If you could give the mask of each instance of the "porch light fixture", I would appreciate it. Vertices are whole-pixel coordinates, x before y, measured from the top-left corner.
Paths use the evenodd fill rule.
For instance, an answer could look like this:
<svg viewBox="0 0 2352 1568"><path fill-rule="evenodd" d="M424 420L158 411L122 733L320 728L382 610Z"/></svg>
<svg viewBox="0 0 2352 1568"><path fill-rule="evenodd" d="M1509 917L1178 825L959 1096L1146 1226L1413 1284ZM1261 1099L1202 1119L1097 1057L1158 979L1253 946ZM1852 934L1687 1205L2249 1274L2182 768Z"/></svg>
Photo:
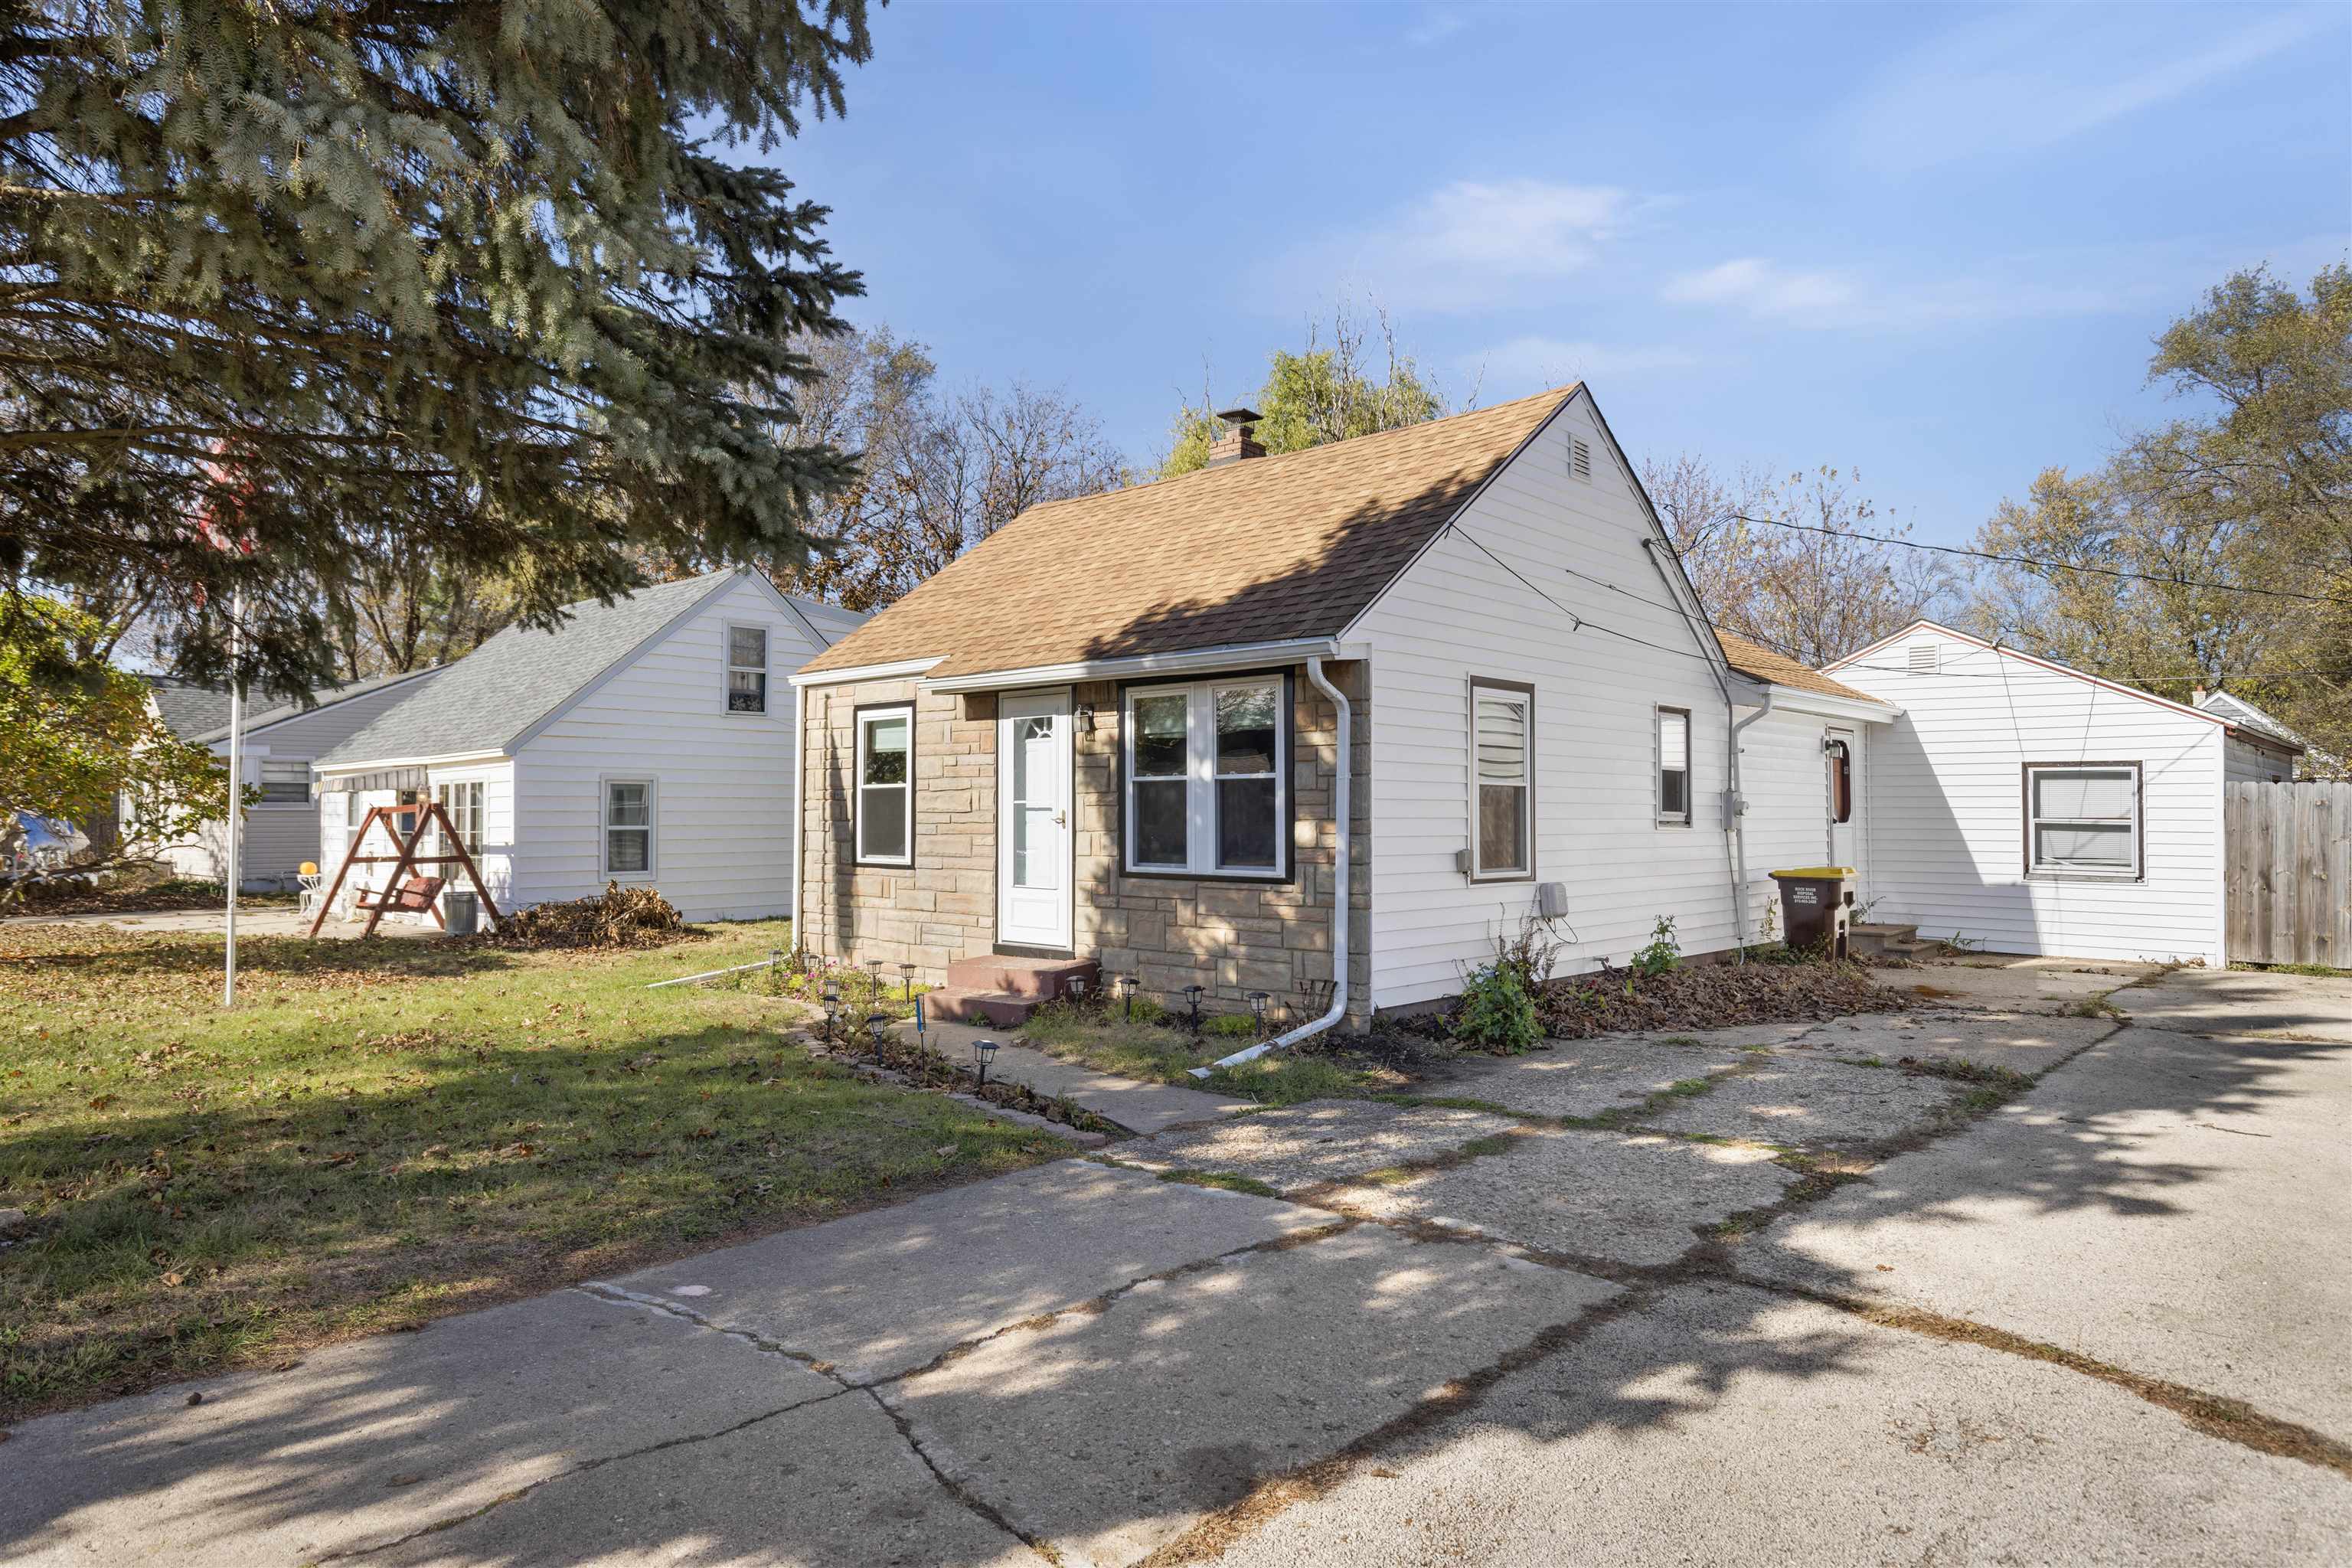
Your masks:
<svg viewBox="0 0 2352 1568"><path fill-rule="evenodd" d="M1200 998L1205 988L1202 984L1196 983L1184 987L1184 994L1188 1000L1190 1014L1190 1026L1192 1034L1198 1036L1201 1026Z"/></svg>
<svg viewBox="0 0 2352 1568"><path fill-rule="evenodd" d="M1246 999L1251 1008L1257 1034L1263 1036L1265 1030L1267 1009L1271 1000L1270 993L1261 990L1246 993Z"/></svg>
<svg viewBox="0 0 2352 1568"><path fill-rule="evenodd" d="M877 1012L867 1016L866 1023L871 1036L877 1065L882 1064L884 1058L884 1047L887 1037L888 1016L886 1013Z"/></svg>
<svg viewBox="0 0 2352 1568"><path fill-rule="evenodd" d="M989 1068L999 1048L998 1043L992 1039L982 1038L975 1042L974 1049L978 1066L978 1085L983 1089L986 1085Z"/></svg>
<svg viewBox="0 0 2352 1568"><path fill-rule="evenodd" d="M1074 712L1075 731L1078 733L1094 733L1096 727L1096 709L1093 703L1080 703L1076 706Z"/></svg>

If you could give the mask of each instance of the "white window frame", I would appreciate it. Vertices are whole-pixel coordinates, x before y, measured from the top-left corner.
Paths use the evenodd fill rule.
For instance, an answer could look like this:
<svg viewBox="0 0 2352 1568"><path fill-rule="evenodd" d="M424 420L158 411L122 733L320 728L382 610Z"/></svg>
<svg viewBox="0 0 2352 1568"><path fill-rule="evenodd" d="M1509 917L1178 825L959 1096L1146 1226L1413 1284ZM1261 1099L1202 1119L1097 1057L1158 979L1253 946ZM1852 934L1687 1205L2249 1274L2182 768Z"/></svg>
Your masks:
<svg viewBox="0 0 2352 1568"><path fill-rule="evenodd" d="M916 829L912 795L917 764L916 709L910 701L856 708L853 715L855 740L852 777L854 862L858 865L905 868L912 866ZM907 779L899 785L865 784L870 725L894 718L903 718L908 727ZM868 791L898 790L904 796L905 852L896 857L869 854L865 845L864 831L868 816L865 804Z"/></svg>
<svg viewBox="0 0 2352 1568"><path fill-rule="evenodd" d="M724 624L722 633L722 711L734 718L764 718L772 715L773 684L772 672L772 634L771 628L762 623L730 621ZM732 679L736 674L753 672L761 676L761 706L758 710L738 709L733 704ZM761 637L761 661L757 665L738 665L734 659L734 637L738 630L759 632Z"/></svg>
<svg viewBox="0 0 2352 1568"><path fill-rule="evenodd" d="M1468 772L1469 878L1474 882L1530 881L1536 879L1538 847L1535 788L1537 719L1536 695L1531 685L1490 678L1473 678L1469 686L1468 734ZM1479 702L1482 696L1488 695L1526 704L1527 714L1523 740L1523 776L1518 785L1524 796L1521 817L1525 837L1525 867L1490 868L1483 863L1482 779L1479 757Z"/></svg>
<svg viewBox="0 0 2352 1568"><path fill-rule="evenodd" d="M271 768L299 768L302 773L303 796L300 800L263 798L253 809L311 809L315 804L310 793L311 784L310 765L308 758L281 758L264 755L256 760L254 784L267 791L269 782L268 774Z"/></svg>
<svg viewBox="0 0 2352 1568"><path fill-rule="evenodd" d="M2026 763L2023 766L2024 860L2026 875L2032 879L2081 879L2127 882L2139 880L2144 877L2145 837L2144 770L2138 761L2105 761L2102 762ZM2128 773L2131 783L2131 811L2128 817L2037 816L2037 784L2042 774ZM2040 826L2077 825L2115 826L2129 823L2131 857L2128 868L2041 860L2038 848Z"/></svg>
<svg viewBox="0 0 2352 1568"><path fill-rule="evenodd" d="M1695 823L1695 766L1694 729L1691 710L1660 704L1654 708L1653 743L1653 786L1655 823L1660 827L1689 827ZM1683 747L1684 804L1679 813L1669 812L1664 804L1664 780L1665 775L1664 731L1668 715L1679 717L1683 729Z"/></svg>
<svg viewBox="0 0 2352 1568"><path fill-rule="evenodd" d="M606 880L651 881L657 875L658 858L659 784L656 777L639 774L614 774L599 778L599 829L600 864ZM642 870L622 871L614 869L610 851L613 833L616 831L644 831L646 840L646 866ZM646 791L646 822L642 825L617 825L613 822L613 786L616 784L641 784Z"/></svg>
<svg viewBox="0 0 2352 1568"><path fill-rule="evenodd" d="M1293 721L1290 681L1278 672L1215 678L1199 681L1129 687L1121 694L1122 868L1127 874L1204 879L1278 882L1289 880L1293 858L1290 774ZM1223 866L1218 860L1217 785L1221 778L1264 778L1265 774L1219 774L1215 740L1216 700L1221 693L1243 689L1271 689L1275 698L1274 817L1276 825L1275 863L1271 867ZM1135 710L1139 700L1175 694L1186 699L1186 863L1143 863L1137 858Z"/></svg>
<svg viewBox="0 0 2352 1568"><path fill-rule="evenodd" d="M434 783L434 797L457 832L460 844L469 855L478 858L481 854L486 820L487 783L480 779L445 779ZM450 797L460 791L472 795L467 807L472 816L469 826L466 813L456 808Z"/></svg>

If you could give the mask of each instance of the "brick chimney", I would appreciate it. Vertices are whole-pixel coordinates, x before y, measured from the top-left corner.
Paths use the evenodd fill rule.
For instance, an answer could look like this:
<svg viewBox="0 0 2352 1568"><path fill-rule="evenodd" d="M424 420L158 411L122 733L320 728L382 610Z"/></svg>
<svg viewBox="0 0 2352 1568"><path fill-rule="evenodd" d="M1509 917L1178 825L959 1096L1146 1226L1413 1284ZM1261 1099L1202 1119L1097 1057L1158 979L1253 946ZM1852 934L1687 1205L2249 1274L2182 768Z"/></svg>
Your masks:
<svg viewBox="0 0 2352 1568"><path fill-rule="evenodd" d="M1215 416L1224 427L1212 446L1207 466L1213 468L1248 458L1261 458L1266 453L1265 447L1254 438L1254 426L1261 416L1255 411L1245 408L1236 408L1220 412Z"/></svg>

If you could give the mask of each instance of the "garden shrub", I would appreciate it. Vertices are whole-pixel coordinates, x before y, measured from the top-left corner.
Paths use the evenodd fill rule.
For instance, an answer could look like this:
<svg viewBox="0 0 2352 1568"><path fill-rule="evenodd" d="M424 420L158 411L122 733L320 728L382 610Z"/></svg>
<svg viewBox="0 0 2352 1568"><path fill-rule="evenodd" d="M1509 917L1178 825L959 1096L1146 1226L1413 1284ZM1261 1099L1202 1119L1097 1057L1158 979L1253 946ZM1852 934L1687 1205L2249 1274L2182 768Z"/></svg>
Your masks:
<svg viewBox="0 0 2352 1568"><path fill-rule="evenodd" d="M1454 1039L1471 1048L1500 1054L1517 1054L1531 1048L1545 1034L1533 999L1528 994L1515 966L1500 963L1480 966L1469 973L1453 1030Z"/></svg>

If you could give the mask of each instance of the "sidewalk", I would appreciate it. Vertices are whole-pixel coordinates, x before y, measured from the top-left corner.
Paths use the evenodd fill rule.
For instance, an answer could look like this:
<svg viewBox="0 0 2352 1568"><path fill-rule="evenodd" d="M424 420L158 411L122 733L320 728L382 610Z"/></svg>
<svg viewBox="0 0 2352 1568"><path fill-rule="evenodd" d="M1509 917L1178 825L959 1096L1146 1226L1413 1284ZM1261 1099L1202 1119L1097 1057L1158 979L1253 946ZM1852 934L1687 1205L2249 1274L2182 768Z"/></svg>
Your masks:
<svg viewBox="0 0 2352 1568"><path fill-rule="evenodd" d="M932 1048L961 1067L975 1063L974 1043L983 1038L997 1039L1000 1047L988 1073L992 1079L1021 1084L1044 1095L1065 1098L1128 1131L1148 1136L1176 1126L1209 1121L1255 1108L1251 1100L1181 1088L1147 1083L1099 1072L1012 1042L1009 1033L964 1025L932 1021L926 1036ZM912 1023L899 1026L902 1037L913 1037Z"/></svg>

